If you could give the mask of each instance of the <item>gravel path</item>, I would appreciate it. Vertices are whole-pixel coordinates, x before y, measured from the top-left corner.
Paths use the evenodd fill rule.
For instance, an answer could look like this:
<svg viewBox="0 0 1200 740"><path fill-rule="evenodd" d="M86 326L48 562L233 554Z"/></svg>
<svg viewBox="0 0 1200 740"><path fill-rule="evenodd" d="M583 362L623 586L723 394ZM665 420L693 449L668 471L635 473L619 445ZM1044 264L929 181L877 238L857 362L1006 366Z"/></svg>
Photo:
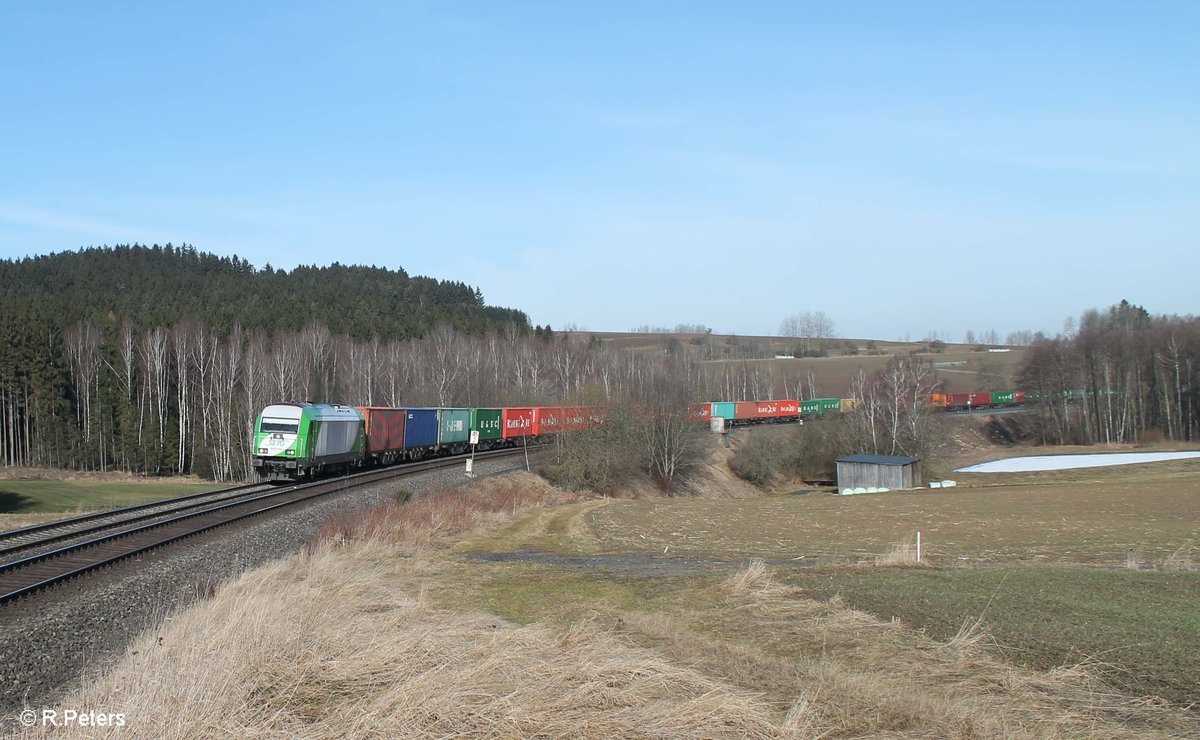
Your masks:
<svg viewBox="0 0 1200 740"><path fill-rule="evenodd" d="M465 482L460 466L421 473L401 479L378 483L295 508L283 514L231 526L213 535L178 543L116 565L104 573L73 580L51 592L0 608L0 734L13 727L11 723L22 708L54 707L54 700L76 685L82 676L92 675L123 654L129 642L163 616L210 592L216 583L296 551L307 544L332 513L384 503L400 488L417 494L437 487ZM523 469L524 461L518 457L476 461L475 472L483 476Z"/></svg>

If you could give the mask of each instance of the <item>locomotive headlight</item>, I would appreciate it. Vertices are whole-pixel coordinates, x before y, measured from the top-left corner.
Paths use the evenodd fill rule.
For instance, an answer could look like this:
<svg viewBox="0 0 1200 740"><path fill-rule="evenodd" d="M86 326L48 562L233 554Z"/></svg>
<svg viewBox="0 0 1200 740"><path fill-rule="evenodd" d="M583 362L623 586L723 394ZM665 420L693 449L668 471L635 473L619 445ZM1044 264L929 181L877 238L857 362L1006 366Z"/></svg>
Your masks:
<svg viewBox="0 0 1200 740"><path fill-rule="evenodd" d="M294 450L288 449L285 454L289 455L293 455L295 454Z"/></svg>

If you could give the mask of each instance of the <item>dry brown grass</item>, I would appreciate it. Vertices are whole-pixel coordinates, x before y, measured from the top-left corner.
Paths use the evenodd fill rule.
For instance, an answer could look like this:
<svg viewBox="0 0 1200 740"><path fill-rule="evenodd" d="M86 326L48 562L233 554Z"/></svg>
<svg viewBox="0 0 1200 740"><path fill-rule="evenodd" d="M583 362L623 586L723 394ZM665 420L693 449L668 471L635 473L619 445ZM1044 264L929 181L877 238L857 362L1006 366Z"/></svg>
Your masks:
<svg viewBox="0 0 1200 740"><path fill-rule="evenodd" d="M893 543L881 554L875 556L875 564L879 566L918 565L915 542L910 542Z"/></svg>
<svg viewBox="0 0 1200 740"><path fill-rule="evenodd" d="M578 501L581 496L554 488L537 476L527 473L519 473L501 478L488 478L469 486L441 488L408 501L398 501L361 512L349 512L330 518L318 535L317 542L346 543L352 541L369 540L398 546L409 552L423 550L445 542L453 536L488 529L491 525L508 522L517 514L552 505Z"/></svg>
<svg viewBox="0 0 1200 740"><path fill-rule="evenodd" d="M779 582L761 559L722 582L700 579L672 587L675 594L650 609L587 600L587 594L608 594L612 581L578 573L563 579L542 570L464 562L447 547L465 533L523 519L538 505L574 500L527 475L451 491L334 522L308 551L245 575L141 638L111 671L60 702L60 706L126 714L129 737L831 737L842 736L971 737L1116 737L1200 731L1195 718L1109 692L1088 665L1047 672L1017 670L990 652L982 615L952 640L938 643L902 625L850 609L837 598L821 602ZM551 603L543 619L523 626L465 605L488 579ZM575 502L568 511L593 511L598 509Z"/></svg>
<svg viewBox="0 0 1200 740"><path fill-rule="evenodd" d="M1104 667L1093 661L1044 672L1018 669L996 657L982 618L967 623L956 637L944 642L933 641L895 621L884 621L847 608L837 599L819 603L776 582L760 561L721 584L736 608L719 618L689 619L687 615L635 614L624 617L625 630L642 635L670 658L772 696L785 713L783 727L805 737L885 736L940 737L1128 737L1168 735L1183 736L1200 730L1195 718L1114 693L1098 677Z"/></svg>
<svg viewBox="0 0 1200 740"><path fill-rule="evenodd" d="M1198 570L1192 555L1193 547L1191 541L1173 551L1173 553L1164 559L1161 566L1163 571L1181 571L1188 572Z"/></svg>
<svg viewBox="0 0 1200 740"><path fill-rule="evenodd" d="M0 531L26 527L75 516L77 512L57 512L53 513L0 514Z"/></svg>
<svg viewBox="0 0 1200 740"><path fill-rule="evenodd" d="M537 625L521 627L486 614L450 612L433 608L416 588L397 589L397 577L420 580L423 565L418 559L397 563L392 548L373 541L335 549L328 546L246 575L223 589L213 600L191 608L133 645L124 660L98 682L64 701L66 706L127 714L124 736L139 738L188 737L618 737L772 737L781 734L770 708L754 695L621 642L594 623L584 622L558 633Z"/></svg>

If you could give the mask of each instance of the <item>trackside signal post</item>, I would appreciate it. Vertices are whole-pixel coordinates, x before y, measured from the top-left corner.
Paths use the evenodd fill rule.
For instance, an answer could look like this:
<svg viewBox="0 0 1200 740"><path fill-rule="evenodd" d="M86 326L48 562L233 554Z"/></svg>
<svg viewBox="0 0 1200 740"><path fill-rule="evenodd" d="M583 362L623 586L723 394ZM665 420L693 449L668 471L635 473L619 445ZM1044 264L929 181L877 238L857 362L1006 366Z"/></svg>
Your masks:
<svg viewBox="0 0 1200 740"><path fill-rule="evenodd" d="M479 441L479 430L470 430L469 441L471 448L471 457L465 461L465 472L467 477L474 477L473 468L473 463L477 445Z"/></svg>

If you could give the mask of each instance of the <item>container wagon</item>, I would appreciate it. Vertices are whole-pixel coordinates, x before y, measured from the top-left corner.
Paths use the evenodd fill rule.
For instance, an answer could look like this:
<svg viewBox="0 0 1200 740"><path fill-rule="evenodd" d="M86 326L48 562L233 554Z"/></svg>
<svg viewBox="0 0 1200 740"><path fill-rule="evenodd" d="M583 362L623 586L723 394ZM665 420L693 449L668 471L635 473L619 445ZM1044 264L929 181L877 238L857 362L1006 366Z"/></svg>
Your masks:
<svg viewBox="0 0 1200 740"><path fill-rule="evenodd" d="M404 446L405 410L397 408L373 407L361 407L357 410L364 419L365 437L365 454L369 461L379 465L391 465L403 456Z"/></svg>

